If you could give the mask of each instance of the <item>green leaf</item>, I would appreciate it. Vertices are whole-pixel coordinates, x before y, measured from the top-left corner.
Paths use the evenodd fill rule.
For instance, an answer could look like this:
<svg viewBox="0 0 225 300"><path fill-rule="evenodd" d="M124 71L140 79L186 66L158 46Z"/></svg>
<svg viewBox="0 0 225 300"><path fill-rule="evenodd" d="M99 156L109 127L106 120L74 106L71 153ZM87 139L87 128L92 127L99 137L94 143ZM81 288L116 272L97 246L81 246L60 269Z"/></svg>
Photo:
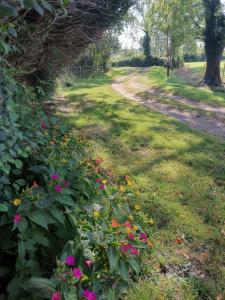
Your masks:
<svg viewBox="0 0 225 300"><path fill-rule="evenodd" d="M52 207L50 212L51 214L56 220L64 225L65 223L65 217L63 213L55 207Z"/></svg>
<svg viewBox="0 0 225 300"><path fill-rule="evenodd" d="M64 294L64 299L67 300L77 300L78 298L77 289L74 287L70 287L72 288L68 288L64 293L63 296Z"/></svg>
<svg viewBox="0 0 225 300"><path fill-rule="evenodd" d="M55 11L54 10L54 7L45 0L41 0L42 5L45 9L50 11L51 12Z"/></svg>
<svg viewBox="0 0 225 300"><path fill-rule="evenodd" d="M15 166L16 164L17 169L21 169L23 166L23 164L21 160L17 159L15 161L14 159Z"/></svg>
<svg viewBox="0 0 225 300"><path fill-rule="evenodd" d="M10 183L9 179L7 179L9 178L5 176L1 176L0 179L0 183L4 185L9 185Z"/></svg>
<svg viewBox="0 0 225 300"><path fill-rule="evenodd" d="M117 268L119 259L119 254L116 248L114 247L108 247L110 248L106 249L106 253L108 257L110 265L110 269L112 273L116 268Z"/></svg>
<svg viewBox="0 0 225 300"><path fill-rule="evenodd" d="M0 212L7 212L8 211L8 207L7 204L0 204Z"/></svg>
<svg viewBox="0 0 225 300"><path fill-rule="evenodd" d="M43 227L48 230L48 224L52 224L56 223L56 220L47 212L43 210L38 210L33 212L28 216L30 220L39 225Z"/></svg>
<svg viewBox="0 0 225 300"><path fill-rule="evenodd" d="M128 261L133 270L137 273L135 274L139 274L140 272L140 267L137 261L133 258L129 258Z"/></svg>
<svg viewBox="0 0 225 300"><path fill-rule="evenodd" d="M33 7L42 17L44 14L44 9L40 6L36 0L33 0Z"/></svg>
<svg viewBox="0 0 225 300"><path fill-rule="evenodd" d="M24 8L28 9L33 8L33 0L23 0L23 2Z"/></svg>
<svg viewBox="0 0 225 300"><path fill-rule="evenodd" d="M21 186L25 186L26 185L26 181L23 179L20 179L16 180L16 183Z"/></svg>
<svg viewBox="0 0 225 300"><path fill-rule="evenodd" d="M73 199L69 196L67 195L65 195L57 199L60 203L65 205L73 207L75 203L74 203Z"/></svg>
<svg viewBox="0 0 225 300"><path fill-rule="evenodd" d="M16 8L13 7L13 6L6 4L0 4L0 15L1 19L3 17L14 17L18 15Z"/></svg>
<svg viewBox="0 0 225 300"><path fill-rule="evenodd" d="M9 34L14 37L17 37L17 33L15 29L12 27L11 26L8 30Z"/></svg>
<svg viewBox="0 0 225 300"><path fill-rule="evenodd" d="M129 266L127 262L121 260L119 266L119 268L120 274L125 281L128 281L129 277Z"/></svg>
<svg viewBox="0 0 225 300"><path fill-rule="evenodd" d="M25 243L23 241L19 241L18 246L18 252L19 258L23 260L25 256L26 251L25 248Z"/></svg>
<svg viewBox="0 0 225 300"><path fill-rule="evenodd" d="M27 222L26 218L23 218L21 222L19 223L18 228L20 232L22 232L26 231L26 230L28 226L28 220Z"/></svg>
<svg viewBox="0 0 225 300"><path fill-rule="evenodd" d="M22 287L28 292L42 298L47 298L49 299L54 291L55 291L56 285L54 281L46 278L38 278L34 277L26 281L22 284Z"/></svg>

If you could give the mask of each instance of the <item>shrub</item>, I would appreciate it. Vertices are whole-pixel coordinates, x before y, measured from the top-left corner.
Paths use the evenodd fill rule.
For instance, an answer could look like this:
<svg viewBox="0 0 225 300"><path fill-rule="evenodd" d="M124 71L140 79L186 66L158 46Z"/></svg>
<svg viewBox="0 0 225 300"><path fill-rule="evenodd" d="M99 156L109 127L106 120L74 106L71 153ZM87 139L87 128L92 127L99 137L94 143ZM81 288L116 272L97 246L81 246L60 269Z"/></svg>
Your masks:
<svg viewBox="0 0 225 300"><path fill-rule="evenodd" d="M140 254L143 248L151 249L152 243L150 239L154 229L146 215L140 211L136 198L132 191L132 180L128 175L117 181L110 177L110 172L103 163L101 159L88 158L85 152L85 144L77 137L72 134L71 128L65 125L62 119L49 115L49 111L44 112L37 100L34 90L17 83L12 78L6 70L1 91L7 101L3 115L4 121L1 125L1 133L2 139L0 145L3 154L0 159L1 167L0 239L0 274L1 278L0 289L0 294L8 300L21 299L80 299L84 296L88 299L95 299L95 295L101 299L116 299L126 291L133 277L140 273ZM132 214L129 202L136 213Z"/></svg>
<svg viewBox="0 0 225 300"><path fill-rule="evenodd" d="M120 60L114 61L112 65L115 67L141 67L158 66L165 66L166 68L166 59L157 57L151 57L150 59L146 59L144 55L133 55L128 57L123 58Z"/></svg>

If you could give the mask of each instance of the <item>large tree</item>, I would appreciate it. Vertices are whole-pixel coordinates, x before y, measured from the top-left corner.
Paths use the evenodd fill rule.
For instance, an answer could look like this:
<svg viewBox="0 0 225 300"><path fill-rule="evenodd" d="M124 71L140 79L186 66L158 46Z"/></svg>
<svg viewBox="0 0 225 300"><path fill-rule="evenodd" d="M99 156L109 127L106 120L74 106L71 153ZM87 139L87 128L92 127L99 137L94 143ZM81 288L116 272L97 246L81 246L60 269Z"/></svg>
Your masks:
<svg viewBox="0 0 225 300"><path fill-rule="evenodd" d="M206 62L207 60L206 70L203 81L203 84L210 86L217 86L222 84L220 73L220 65L222 56L225 46L225 13L222 4L220 0L203 0L205 11L205 29L204 36L205 46Z"/></svg>

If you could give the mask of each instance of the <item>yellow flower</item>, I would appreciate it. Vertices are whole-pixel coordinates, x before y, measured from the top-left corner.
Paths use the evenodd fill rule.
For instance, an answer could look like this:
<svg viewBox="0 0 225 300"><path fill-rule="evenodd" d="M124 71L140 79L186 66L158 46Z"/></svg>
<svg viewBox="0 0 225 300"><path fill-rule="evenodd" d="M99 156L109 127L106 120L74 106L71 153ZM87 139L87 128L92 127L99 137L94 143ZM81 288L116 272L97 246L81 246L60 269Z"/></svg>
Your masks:
<svg viewBox="0 0 225 300"><path fill-rule="evenodd" d="M120 186L119 189L120 192L125 192L126 189L125 186Z"/></svg>
<svg viewBox="0 0 225 300"><path fill-rule="evenodd" d="M135 207L135 210L140 210L141 209L140 205L137 204L133 207Z"/></svg>
<svg viewBox="0 0 225 300"><path fill-rule="evenodd" d="M16 206L19 206L21 203L22 202L21 199L13 199L15 200L11 202Z"/></svg>
<svg viewBox="0 0 225 300"><path fill-rule="evenodd" d="M128 234L132 233L132 230L128 227L126 227L126 233Z"/></svg>
<svg viewBox="0 0 225 300"><path fill-rule="evenodd" d="M134 225L133 228L134 231L137 231L139 229L137 225Z"/></svg>
<svg viewBox="0 0 225 300"><path fill-rule="evenodd" d="M129 220L134 220L133 216L130 214L128 217Z"/></svg>
<svg viewBox="0 0 225 300"><path fill-rule="evenodd" d="M107 184L108 181L107 180L103 180L102 182L103 184Z"/></svg>
<svg viewBox="0 0 225 300"><path fill-rule="evenodd" d="M155 222L152 218L148 220L147 223L151 225L153 225Z"/></svg>
<svg viewBox="0 0 225 300"><path fill-rule="evenodd" d="M99 211L94 211L93 215L94 215L95 218L98 218L100 215Z"/></svg>
<svg viewBox="0 0 225 300"><path fill-rule="evenodd" d="M125 178L127 185L130 186L133 184L132 178L130 176L126 175Z"/></svg>

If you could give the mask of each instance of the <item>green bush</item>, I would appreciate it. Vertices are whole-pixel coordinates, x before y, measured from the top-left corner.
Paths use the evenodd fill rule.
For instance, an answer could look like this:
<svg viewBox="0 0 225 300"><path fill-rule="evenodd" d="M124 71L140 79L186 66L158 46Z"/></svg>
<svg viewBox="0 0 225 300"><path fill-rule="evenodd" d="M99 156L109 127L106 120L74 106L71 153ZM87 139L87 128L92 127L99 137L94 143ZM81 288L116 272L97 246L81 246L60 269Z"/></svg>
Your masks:
<svg viewBox="0 0 225 300"><path fill-rule="evenodd" d="M34 89L23 86L14 80L10 71L5 71L4 78L1 83L1 94L3 99L7 99L6 104L1 106L3 119L1 125L1 156L0 160L1 168L0 239L0 296L4 299L12 300L19 299L80 299L84 296L88 299L116 299L126 292L133 276L138 276L140 269L140 255L143 249L153 247L149 239L153 233L154 229L151 224L147 225L149 221L146 215L141 212L136 202L136 198L131 189L132 179L128 176L117 181L109 176L110 172L100 159L88 158L85 152L85 144L74 135L69 127L63 124L63 119L52 116L48 110L44 112L38 101ZM134 216L128 203L136 210Z"/></svg>
<svg viewBox="0 0 225 300"><path fill-rule="evenodd" d="M152 56L150 59L146 59L144 55L130 55L132 56L125 57L118 60L114 61L112 65L115 67L141 67L158 66L162 66L166 67L166 59Z"/></svg>

